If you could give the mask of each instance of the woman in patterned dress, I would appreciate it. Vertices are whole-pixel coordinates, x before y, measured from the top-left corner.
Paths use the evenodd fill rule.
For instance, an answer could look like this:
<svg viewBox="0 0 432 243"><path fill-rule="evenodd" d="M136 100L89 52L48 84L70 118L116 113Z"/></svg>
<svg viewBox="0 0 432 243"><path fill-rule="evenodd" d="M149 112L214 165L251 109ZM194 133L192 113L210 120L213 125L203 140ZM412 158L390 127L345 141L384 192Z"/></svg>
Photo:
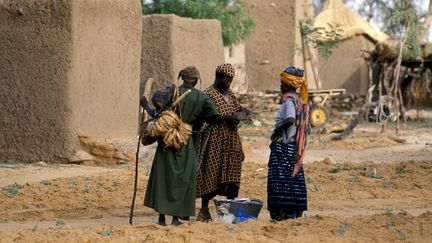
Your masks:
<svg viewBox="0 0 432 243"><path fill-rule="evenodd" d="M209 125L207 132L202 133L204 138L208 134L206 146L201 147L199 158L199 166L197 176L197 187L196 185L197 197L202 197L202 205L197 217L197 221L208 221L212 219L208 208L209 199L210 200L217 195L221 195L225 196L229 199L233 199L238 196L240 184L242 162L244 158L241 142L237 126L239 121L249 119L249 113L246 109L242 108L234 94L230 89L230 86L235 74L235 68L230 64L223 64L217 67L216 71L214 84L204 91L211 99L217 108L219 117Z"/></svg>

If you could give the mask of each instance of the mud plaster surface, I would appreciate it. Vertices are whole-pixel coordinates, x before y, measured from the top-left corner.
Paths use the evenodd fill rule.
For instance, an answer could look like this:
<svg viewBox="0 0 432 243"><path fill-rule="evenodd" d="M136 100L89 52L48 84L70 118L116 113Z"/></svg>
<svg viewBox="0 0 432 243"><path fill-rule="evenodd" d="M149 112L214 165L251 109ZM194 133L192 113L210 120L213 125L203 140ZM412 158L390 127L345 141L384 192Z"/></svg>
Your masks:
<svg viewBox="0 0 432 243"><path fill-rule="evenodd" d="M141 49L141 8L139 2L130 0L126 1L99 0L91 1L78 0L58 1L17 1L5 0L0 2L0 84L0 108L1 112L0 125L0 156L5 160L30 162L39 160L64 161L78 149L78 132L85 132L96 138L135 137L137 129L137 115L140 65L139 61Z"/></svg>
<svg viewBox="0 0 432 243"><path fill-rule="evenodd" d="M177 79L179 71L187 66L193 65L197 67L200 72L202 80L201 88L204 89L213 84L215 68L220 64L224 63L224 53L221 34L220 22L216 20L202 20L179 17L175 15L148 15L143 17L143 30L141 66L141 94L148 78L154 78L155 82L153 86L155 89L163 87L167 84L172 83ZM199 82L196 87L200 88Z"/></svg>
<svg viewBox="0 0 432 243"><path fill-rule="evenodd" d="M294 55L295 31L297 31L295 27L295 1L277 0L247 0L246 5L249 15L255 19L256 25L254 32L246 42L246 70L249 80L249 91L260 91L279 88L279 74L287 65L293 65Z"/></svg>
<svg viewBox="0 0 432 243"><path fill-rule="evenodd" d="M72 27L71 1L12 1L0 1L0 73L0 108L1 112L0 127L0 152L2 159L19 160L25 159L27 161L45 159L55 160L57 157L71 152L73 148L69 122L72 115L67 99L68 87L67 71L70 69L72 45L70 40ZM45 144L47 140L52 142Z"/></svg>
<svg viewBox="0 0 432 243"><path fill-rule="evenodd" d="M367 65L363 57L365 55L363 51L372 51L374 48L374 44L370 39L363 35L359 35L352 38L341 41L333 51L332 55L328 60L319 56L319 75L321 79L323 89L345 88L347 94L354 94L363 95L367 93L369 82L369 73Z"/></svg>

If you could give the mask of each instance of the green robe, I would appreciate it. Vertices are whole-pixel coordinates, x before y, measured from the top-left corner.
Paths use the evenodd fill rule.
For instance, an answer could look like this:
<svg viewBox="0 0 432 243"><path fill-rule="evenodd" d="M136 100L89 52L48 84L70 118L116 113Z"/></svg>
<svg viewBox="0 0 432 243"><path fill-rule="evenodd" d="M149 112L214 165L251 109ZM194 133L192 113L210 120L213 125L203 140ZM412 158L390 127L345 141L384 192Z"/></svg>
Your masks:
<svg viewBox="0 0 432 243"><path fill-rule="evenodd" d="M185 84L180 86L180 94L183 94L188 88L193 91L180 103L181 117L183 121L193 126L195 135L190 137L187 144L178 150L171 147L165 147L164 143L159 143L154 157L146 192L144 203L145 206L149 207L162 214L182 217L195 215L195 184L197 151L196 150L194 139L200 125L206 118L217 115L217 109L209 97L200 91Z"/></svg>

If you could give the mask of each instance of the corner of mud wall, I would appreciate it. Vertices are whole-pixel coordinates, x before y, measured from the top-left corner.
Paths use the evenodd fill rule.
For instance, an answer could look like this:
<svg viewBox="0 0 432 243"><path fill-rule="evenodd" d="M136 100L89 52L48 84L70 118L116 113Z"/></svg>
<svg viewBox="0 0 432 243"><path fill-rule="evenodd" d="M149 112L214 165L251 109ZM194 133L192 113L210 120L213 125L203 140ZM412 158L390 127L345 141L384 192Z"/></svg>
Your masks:
<svg viewBox="0 0 432 243"><path fill-rule="evenodd" d="M62 161L72 152L78 140L71 136L70 125L71 114L72 110L68 102L68 88L67 77L71 62L70 56L72 43L71 36L71 5L69 1L49 1L29 0L25 1L4 0L0 2L0 133L0 160L19 162L30 162L42 160L49 161Z"/></svg>
<svg viewBox="0 0 432 243"><path fill-rule="evenodd" d="M363 50L367 50L370 51L374 49L374 44L365 35L359 35L348 39L342 40L334 50L332 55L329 59L325 59L319 55L320 78L324 89L329 89L342 88L346 89L346 93L351 95L366 95L369 84L369 73L367 65L363 57Z"/></svg>
<svg viewBox="0 0 432 243"><path fill-rule="evenodd" d="M153 90L162 88L167 84L173 82L175 77L172 60L173 58L171 36L174 15L161 15L157 14L155 15L144 15L142 18L142 39L141 62L141 71L140 94L142 94L147 80L150 78L154 78Z"/></svg>
<svg viewBox="0 0 432 243"><path fill-rule="evenodd" d="M249 82L248 77L246 73L246 68L245 47L245 43L240 43L236 45L232 45L228 47L224 47L224 52L225 62L233 64L236 70L236 74L231 85L231 89L238 94L243 94L247 93L248 89Z"/></svg>
<svg viewBox="0 0 432 243"><path fill-rule="evenodd" d="M246 5L249 15L255 19L256 25L254 32L246 42L246 67L249 80L249 91L262 91L272 89L279 89L279 74L284 67L294 64L294 49L296 25L295 20L296 10L295 12L296 1L278 0L247 0Z"/></svg>
<svg viewBox="0 0 432 243"><path fill-rule="evenodd" d="M222 40L221 27L220 21L216 20L196 19L186 18L174 16L173 21L171 37L173 71L177 77L178 72L182 69L187 66L193 65L197 67L200 73L202 81L201 89L204 89L210 86L214 80L214 73L217 66L225 62L223 42ZM195 88L200 88L199 82Z"/></svg>
<svg viewBox="0 0 432 243"><path fill-rule="evenodd" d="M131 0L72 0L72 64L70 70L68 96L71 102L72 116L72 125L77 138L79 133L87 134L93 138L99 140L117 138L135 138L137 133L139 101L141 42L142 25L141 20L141 6L139 1Z"/></svg>

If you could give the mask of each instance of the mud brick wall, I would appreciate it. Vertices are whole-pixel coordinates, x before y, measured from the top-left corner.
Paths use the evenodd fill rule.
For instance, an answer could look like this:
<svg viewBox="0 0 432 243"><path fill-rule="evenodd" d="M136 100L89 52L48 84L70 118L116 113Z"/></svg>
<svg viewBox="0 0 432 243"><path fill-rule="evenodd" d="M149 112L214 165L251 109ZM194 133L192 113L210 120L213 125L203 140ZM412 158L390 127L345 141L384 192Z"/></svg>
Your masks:
<svg viewBox="0 0 432 243"><path fill-rule="evenodd" d="M295 33L297 31L295 22L296 16L295 8L296 4L296 0L246 0L246 5L249 15L255 19L256 27L253 34L246 42L246 71L249 78L249 91L262 91L275 89L279 89L279 74L287 65L294 65Z"/></svg>
<svg viewBox="0 0 432 243"><path fill-rule="evenodd" d="M132 137L136 135L139 85L141 42L141 9L139 1L127 0L123 1L109 0L66 0L62 1L48 0L29 0L25 1L3 0L0 5L0 160L26 162L42 160L49 161L64 161L79 149L78 133L83 132L99 139L118 137Z"/></svg>
<svg viewBox="0 0 432 243"><path fill-rule="evenodd" d="M177 79L178 72L183 68L190 65L194 65L199 69L202 80L202 89L204 89L213 83L214 79L214 72L216 67L224 62L224 53L220 23L218 20L201 20L179 17L175 15L148 15L143 17L142 49L141 66L141 93L148 78L155 78L154 88L161 88ZM196 88L199 88L199 83Z"/></svg>
<svg viewBox="0 0 432 243"><path fill-rule="evenodd" d="M369 72L367 64L364 58L364 51L372 51L374 48L374 44L366 35L359 35L349 39L345 39L339 43L337 48L334 49L331 57L327 60L319 56L320 71L319 73L322 83L324 89L345 88L347 94L356 95L366 95L369 84Z"/></svg>

